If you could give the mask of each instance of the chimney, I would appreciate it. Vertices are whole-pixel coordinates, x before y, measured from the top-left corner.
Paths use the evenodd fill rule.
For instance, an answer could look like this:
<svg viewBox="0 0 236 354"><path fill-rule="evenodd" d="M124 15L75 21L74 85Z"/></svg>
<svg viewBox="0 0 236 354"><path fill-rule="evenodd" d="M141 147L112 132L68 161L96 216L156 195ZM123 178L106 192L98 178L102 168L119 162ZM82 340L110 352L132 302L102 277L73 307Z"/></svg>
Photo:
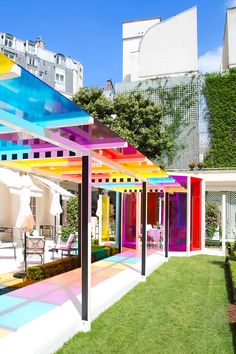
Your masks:
<svg viewBox="0 0 236 354"><path fill-rule="evenodd" d="M36 38L36 43L38 48L45 48L45 44L43 38L40 36Z"/></svg>
<svg viewBox="0 0 236 354"><path fill-rule="evenodd" d="M108 91L112 91L114 88L113 84L111 79L108 79L107 82L107 89Z"/></svg>

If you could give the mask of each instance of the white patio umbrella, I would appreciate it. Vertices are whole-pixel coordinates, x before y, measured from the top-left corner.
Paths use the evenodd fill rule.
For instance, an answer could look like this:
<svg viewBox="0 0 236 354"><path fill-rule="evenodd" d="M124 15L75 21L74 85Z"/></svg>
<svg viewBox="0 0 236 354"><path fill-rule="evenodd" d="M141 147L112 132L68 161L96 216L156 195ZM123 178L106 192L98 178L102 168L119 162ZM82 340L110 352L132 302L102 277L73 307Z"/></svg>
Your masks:
<svg viewBox="0 0 236 354"><path fill-rule="evenodd" d="M21 194L21 190L23 186L23 183L27 185L29 187L30 191L30 196L37 197L41 197L43 191L34 184L31 179L28 175L22 176L18 175L20 174L9 169L4 168L0 168L0 183L2 183L6 185L11 193L19 195ZM24 179L21 178L24 177Z"/></svg>
<svg viewBox="0 0 236 354"><path fill-rule="evenodd" d="M56 242L58 241L56 235L56 229L57 225L56 224L57 218L63 211L60 201L60 195L64 201L71 197L75 197L72 193L63 188L59 185L52 181L42 177L36 176L34 178L49 188L52 194L52 200L50 208L50 212L54 217L54 231L55 229L54 241Z"/></svg>
<svg viewBox="0 0 236 354"><path fill-rule="evenodd" d="M60 194L56 191L55 190L51 190L52 196L52 200L50 208L50 214L55 215L53 216L58 216L63 212L60 201Z"/></svg>
<svg viewBox="0 0 236 354"><path fill-rule="evenodd" d="M26 175L20 177L22 181L22 186L20 190L20 207L19 212L17 217L16 226L17 228L21 228L24 232L31 231L33 230L35 223L30 206L30 200L31 192L30 187L31 189L30 177Z"/></svg>

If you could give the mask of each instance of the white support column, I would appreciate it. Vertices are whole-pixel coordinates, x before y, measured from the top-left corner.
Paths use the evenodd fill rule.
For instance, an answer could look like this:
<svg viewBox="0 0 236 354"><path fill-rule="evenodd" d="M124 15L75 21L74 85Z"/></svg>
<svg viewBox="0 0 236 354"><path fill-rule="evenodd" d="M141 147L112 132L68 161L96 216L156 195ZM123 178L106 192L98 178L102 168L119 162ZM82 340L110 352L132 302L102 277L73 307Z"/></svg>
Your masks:
<svg viewBox="0 0 236 354"><path fill-rule="evenodd" d="M202 179L202 191L201 200L202 200L201 207L202 215L201 219L202 219L201 237L201 250L204 251L205 247L205 228L206 230L205 221L205 181L206 180Z"/></svg>
<svg viewBox="0 0 236 354"><path fill-rule="evenodd" d="M225 256L225 249L226 233L226 195L224 194L222 194L222 251Z"/></svg>
<svg viewBox="0 0 236 354"><path fill-rule="evenodd" d="M191 229L191 177L189 176L187 176L187 219L186 236L186 250L187 256L190 256L190 247Z"/></svg>

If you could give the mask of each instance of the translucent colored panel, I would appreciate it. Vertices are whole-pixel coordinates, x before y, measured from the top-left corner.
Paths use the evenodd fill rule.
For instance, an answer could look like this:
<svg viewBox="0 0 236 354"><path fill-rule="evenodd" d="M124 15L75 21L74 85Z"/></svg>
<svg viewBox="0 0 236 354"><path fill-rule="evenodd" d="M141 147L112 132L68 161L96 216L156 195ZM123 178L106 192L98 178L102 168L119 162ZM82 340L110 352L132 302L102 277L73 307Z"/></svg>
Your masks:
<svg viewBox="0 0 236 354"><path fill-rule="evenodd" d="M3 108L19 117L24 118L30 121L36 121L43 118L42 117L54 114L59 114L71 112L76 112L81 113L84 115L88 115L81 108L65 97L60 94L30 73L23 68L22 69L21 77L17 78L0 81L0 95L1 99L0 108Z"/></svg>
<svg viewBox="0 0 236 354"><path fill-rule="evenodd" d="M182 252L186 251L186 230L187 216L186 218L187 212L187 193L175 193L169 195L169 251Z"/></svg>
<svg viewBox="0 0 236 354"><path fill-rule="evenodd" d="M69 136L71 140L75 141L80 144L85 145L83 146L89 147L92 145L97 144L98 149L101 145L102 144L106 145L105 144L112 141L112 142L117 143L123 142L125 141L97 120L94 120L94 124L80 126L76 126L64 128L61 129L61 135L65 136L65 135Z"/></svg>
<svg viewBox="0 0 236 354"><path fill-rule="evenodd" d="M123 208L122 229L122 247L136 249L136 194L134 193L124 193L123 196Z"/></svg>
<svg viewBox="0 0 236 354"><path fill-rule="evenodd" d="M153 193L148 193L147 206L147 224L151 224L153 226L158 224L158 193L151 192Z"/></svg>
<svg viewBox="0 0 236 354"><path fill-rule="evenodd" d="M185 188L187 188L187 178L186 176L172 175L170 177L174 178L177 182Z"/></svg>
<svg viewBox="0 0 236 354"><path fill-rule="evenodd" d="M202 182L201 180L197 178L191 177L191 233L190 250L200 250L201 248L201 236L202 220L201 199L201 188Z"/></svg>

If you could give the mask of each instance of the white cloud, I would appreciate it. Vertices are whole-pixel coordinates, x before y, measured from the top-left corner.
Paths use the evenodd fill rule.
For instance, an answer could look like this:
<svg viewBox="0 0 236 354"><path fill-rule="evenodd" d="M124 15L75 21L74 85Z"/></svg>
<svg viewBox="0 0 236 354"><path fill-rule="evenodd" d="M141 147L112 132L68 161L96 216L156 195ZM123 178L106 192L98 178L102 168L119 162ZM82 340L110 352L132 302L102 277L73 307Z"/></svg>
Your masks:
<svg viewBox="0 0 236 354"><path fill-rule="evenodd" d="M204 73L209 72L219 71L222 57L222 48L221 46L209 51L208 51L201 56L199 58L199 71Z"/></svg>
<svg viewBox="0 0 236 354"><path fill-rule="evenodd" d="M236 7L236 0L227 0L226 3L226 7L228 8L232 7Z"/></svg>

